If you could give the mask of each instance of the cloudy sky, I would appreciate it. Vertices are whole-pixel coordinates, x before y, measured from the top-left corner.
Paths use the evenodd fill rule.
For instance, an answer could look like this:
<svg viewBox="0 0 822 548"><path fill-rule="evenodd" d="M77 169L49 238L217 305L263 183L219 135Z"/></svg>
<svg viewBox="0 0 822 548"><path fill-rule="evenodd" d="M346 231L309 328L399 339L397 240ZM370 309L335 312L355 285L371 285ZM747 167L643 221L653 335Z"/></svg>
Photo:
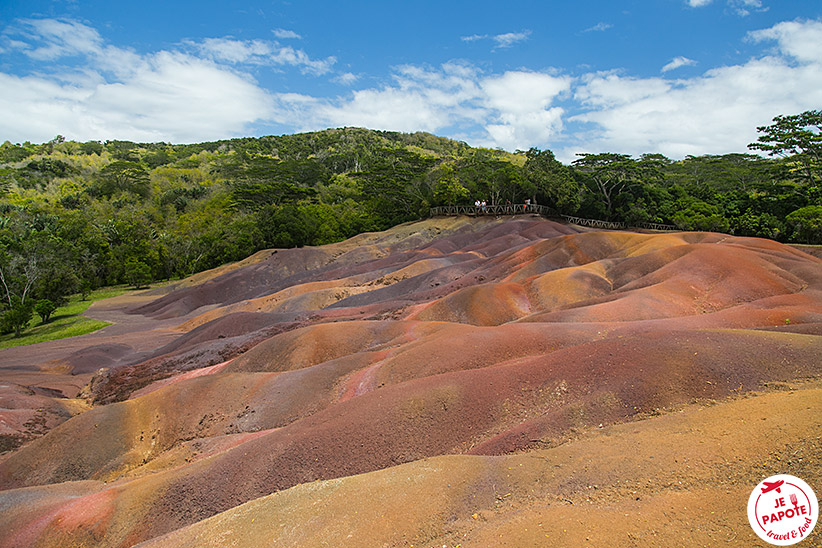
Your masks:
<svg viewBox="0 0 822 548"><path fill-rule="evenodd" d="M818 0L698 0L452 1L256 1L103 2L78 0L3 0L0 16L0 140L44 142L59 134L78 140L122 139L181 143L352 126L412 132L426 131L483 146L507 149L549 148L567 163L579 152L663 153L671 157L746 151L746 145L756 139L756 126L769 123L774 116L822 108L822 3Z"/></svg>

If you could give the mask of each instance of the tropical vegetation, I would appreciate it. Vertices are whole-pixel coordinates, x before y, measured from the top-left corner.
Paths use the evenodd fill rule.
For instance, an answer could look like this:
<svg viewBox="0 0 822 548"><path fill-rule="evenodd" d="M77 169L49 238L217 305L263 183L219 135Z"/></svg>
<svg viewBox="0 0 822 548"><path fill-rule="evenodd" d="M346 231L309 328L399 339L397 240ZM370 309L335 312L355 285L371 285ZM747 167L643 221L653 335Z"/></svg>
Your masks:
<svg viewBox="0 0 822 548"><path fill-rule="evenodd" d="M344 128L292 135L243 138L195 144L71 141L59 136L44 144L4 142L0 150L0 333L19 333L38 313L43 324L75 292L85 296L98 287L120 284L143 287L156 280L180 277L242 258L260 249L324 244L427 216L430 206L485 201L491 204L532 202L547 205L562 214L637 224L650 222L674 225L685 230L708 230L801 243L822 243L822 145L820 111L776 117L773 124L759 128L760 138L749 147L766 155L739 153L670 159L657 153L635 157L615 153L584 153L569 165L559 162L551 151L534 148L512 153L481 148L425 133L403 133Z"/></svg>

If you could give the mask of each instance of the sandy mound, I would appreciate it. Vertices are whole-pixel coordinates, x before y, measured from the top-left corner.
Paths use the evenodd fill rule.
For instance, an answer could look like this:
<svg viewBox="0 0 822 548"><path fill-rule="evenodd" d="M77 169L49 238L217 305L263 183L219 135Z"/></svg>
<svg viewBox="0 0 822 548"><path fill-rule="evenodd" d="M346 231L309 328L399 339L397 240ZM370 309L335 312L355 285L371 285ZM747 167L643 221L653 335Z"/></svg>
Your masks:
<svg viewBox="0 0 822 548"><path fill-rule="evenodd" d="M692 406L672 415L589 432L557 448L501 458L448 456L424 460L359 476L305 484L251 502L147 544L145 548L221 546L228 534L234 546L404 546L700 546L705 545L750 546L759 544L742 509L751 490L762 477L782 472L787 462L812 484L822 482L822 469L818 465L820 427L815 405L822 396L818 387L791 392L771 393L711 407Z"/></svg>
<svg viewBox="0 0 822 548"><path fill-rule="evenodd" d="M583 545L582 526L593 544L701 545L703 537L691 536L690 520L746 495L764 471L758 451L781 455L789 437L818 436L817 388L743 398L767 386L818 377L822 371L822 260L770 241L703 233L646 234L582 231L533 216L510 219L433 219L319 248L271 251L187 281L125 315L113 305L99 309L123 320L109 335L49 356L80 373L105 365L85 393L97 407L46 425L48 433L7 455L0 464L0 521L9 528L0 546L63 545L127 546L178 530L162 542L190 545L223 539L230 529L242 545L421 545L532 546L547 536L555 545ZM735 520L702 519L709 544L751 540ZM60 393L18 394L4 417L60 397ZM163 326L155 347L127 330L130 320L135 327ZM770 438L754 431L761 419L778 421L780 435ZM808 461L820 463L805 441L803 461L790 469L808 475ZM763 401L785 407L769 415ZM16 374L46 375L35 367ZM720 402L703 410L692 403Z"/></svg>

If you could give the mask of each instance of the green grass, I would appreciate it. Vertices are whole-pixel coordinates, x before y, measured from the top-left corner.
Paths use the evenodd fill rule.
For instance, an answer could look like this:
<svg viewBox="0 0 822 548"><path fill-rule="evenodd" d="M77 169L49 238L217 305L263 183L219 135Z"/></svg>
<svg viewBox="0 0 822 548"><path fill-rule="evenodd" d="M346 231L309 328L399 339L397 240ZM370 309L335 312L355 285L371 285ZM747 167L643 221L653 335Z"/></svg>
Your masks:
<svg viewBox="0 0 822 548"><path fill-rule="evenodd" d="M35 314L33 319L20 337L14 337L14 334L0 335L0 349L54 340L86 334L101 329L111 323L92 319L80 315L95 301L120 295L128 291L127 285L103 288L93 291L86 300L81 300L80 294L70 297L67 304L56 309L48 324L41 324L39 316Z"/></svg>

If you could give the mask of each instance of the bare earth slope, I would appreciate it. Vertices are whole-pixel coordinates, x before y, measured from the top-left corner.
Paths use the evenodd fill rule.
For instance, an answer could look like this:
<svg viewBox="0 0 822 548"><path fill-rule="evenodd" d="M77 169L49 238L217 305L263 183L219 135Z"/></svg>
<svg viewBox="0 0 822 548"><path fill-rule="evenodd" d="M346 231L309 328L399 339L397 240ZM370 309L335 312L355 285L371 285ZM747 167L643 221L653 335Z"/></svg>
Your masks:
<svg viewBox="0 0 822 548"><path fill-rule="evenodd" d="M524 215L507 219L432 219L322 247L262 252L241 263L192 277L165 294L147 295L135 306L109 303L109 317L122 319L106 332L29 352L0 354L0 426L32 440L0 458L0 546L206 546L384 546L752 545L756 538L745 521L746 497L759 480L776 472L795 473L822 492L819 440L822 433L822 395L817 380L822 370L822 260L771 241L707 233L593 232ZM55 410L35 433L10 420L35 408Z"/></svg>

